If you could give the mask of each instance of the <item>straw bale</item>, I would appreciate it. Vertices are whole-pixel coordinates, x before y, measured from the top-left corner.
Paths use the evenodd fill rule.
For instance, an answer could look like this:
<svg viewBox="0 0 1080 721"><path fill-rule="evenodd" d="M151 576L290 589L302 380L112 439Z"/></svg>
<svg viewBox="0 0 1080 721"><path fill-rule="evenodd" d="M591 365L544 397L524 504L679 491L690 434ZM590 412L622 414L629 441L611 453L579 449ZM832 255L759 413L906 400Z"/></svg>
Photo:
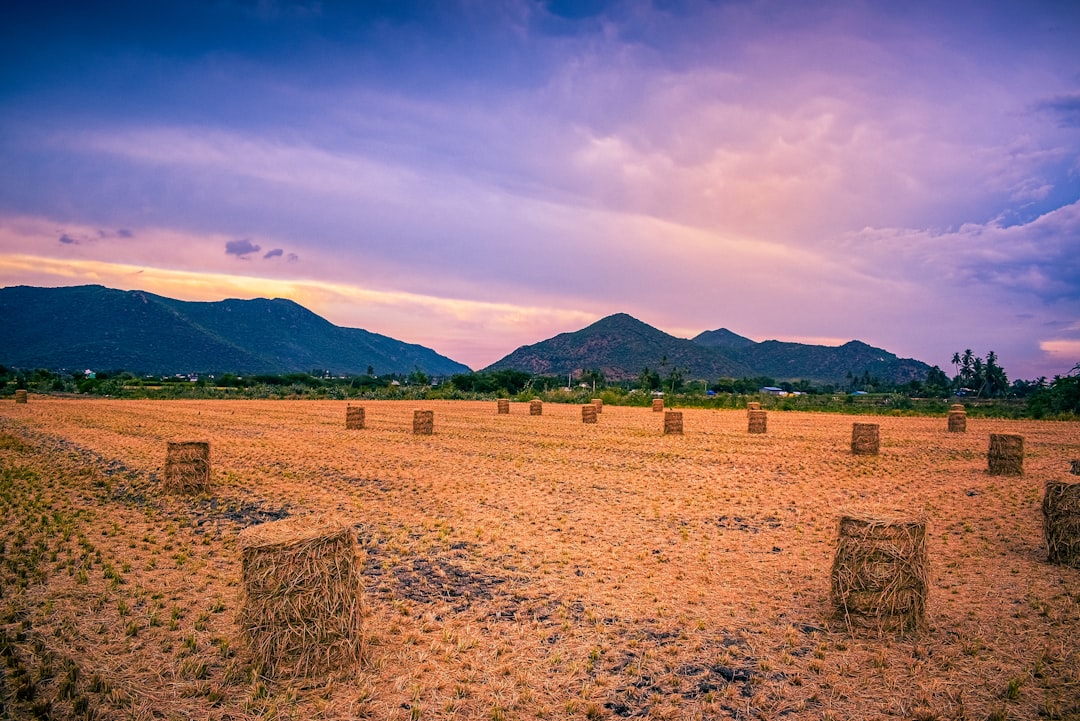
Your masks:
<svg viewBox="0 0 1080 721"><path fill-rule="evenodd" d="M761 406L760 402L747 402L747 408L748 412L755 410L761 410Z"/></svg>
<svg viewBox="0 0 1080 721"><path fill-rule="evenodd" d="M1042 507L1044 518L1044 533L1048 551L1048 561L1080 569L1080 482L1051 480L1046 483Z"/></svg>
<svg viewBox="0 0 1080 721"><path fill-rule="evenodd" d="M434 412L431 410L424 410L414 409L413 426L413 433L416 435L433 435L433 422Z"/></svg>
<svg viewBox="0 0 1080 721"><path fill-rule="evenodd" d="M536 399L530 401L530 416L541 416L543 412L543 401Z"/></svg>
<svg viewBox="0 0 1080 721"><path fill-rule="evenodd" d="M951 404L949 410L951 412L966 412L966 407L962 404Z"/></svg>
<svg viewBox="0 0 1080 721"><path fill-rule="evenodd" d="M509 399L497 399L497 414L510 414L510 403Z"/></svg>
<svg viewBox="0 0 1080 721"><path fill-rule="evenodd" d="M664 434L683 434L683 415L681 411L673 411L669 410L664 412Z"/></svg>
<svg viewBox="0 0 1080 721"><path fill-rule="evenodd" d="M948 432L957 433L962 433L966 432L966 412L961 410L962 411L950 411L948 414Z"/></svg>
<svg viewBox="0 0 1080 721"><path fill-rule="evenodd" d="M1074 475L1080 475L1080 459L1072 459L1071 462L1071 467L1070 472Z"/></svg>
<svg viewBox="0 0 1080 721"><path fill-rule="evenodd" d="M662 398L654 398L652 401L652 412L664 412L664 402Z"/></svg>
<svg viewBox="0 0 1080 721"><path fill-rule="evenodd" d="M242 568L242 600L237 619L243 641L248 645L261 672L268 676L316 676L332 670L346 670L359 662L362 650L361 569L356 556L356 542L351 528L340 520L305 517L295 517L248 527L239 534Z"/></svg>
<svg viewBox="0 0 1080 721"><path fill-rule="evenodd" d="M1023 437L1015 434L991 434L988 452L988 472L992 475L1021 475L1023 460Z"/></svg>
<svg viewBox="0 0 1080 721"><path fill-rule="evenodd" d="M767 415L766 411L760 410L748 410L748 433L766 433L767 427Z"/></svg>
<svg viewBox="0 0 1080 721"><path fill-rule="evenodd" d="M582 415L582 423L597 423L597 409L595 405L591 404L586 404L581 407Z"/></svg>
<svg viewBox="0 0 1080 721"><path fill-rule="evenodd" d="M853 454L860 455L877 455L879 451L879 425L872 423L854 423L853 426L851 447Z"/></svg>
<svg viewBox="0 0 1080 721"><path fill-rule="evenodd" d="M365 429L365 408L362 406L352 407L354 406L347 406L346 413L346 429Z"/></svg>
<svg viewBox="0 0 1080 721"><path fill-rule="evenodd" d="M210 488L210 443L203 441L186 441L184 442L168 442L164 473L163 487L166 492L181 493L200 493Z"/></svg>
<svg viewBox="0 0 1080 721"><path fill-rule="evenodd" d="M17 389L15 392L15 404L24 404L28 403L28 394L27 390L23 389Z"/></svg>
<svg viewBox="0 0 1080 721"><path fill-rule="evenodd" d="M838 540L831 573L831 594L835 615L843 620L850 631L859 628L900 632L917 631L925 628L925 612L928 590L929 565L926 547L926 521L922 519L889 519L845 515L840 518Z"/></svg>
<svg viewBox="0 0 1080 721"><path fill-rule="evenodd" d="M603 413L603 402L601 398L593 398L591 401L592 405L594 405L598 414Z"/></svg>

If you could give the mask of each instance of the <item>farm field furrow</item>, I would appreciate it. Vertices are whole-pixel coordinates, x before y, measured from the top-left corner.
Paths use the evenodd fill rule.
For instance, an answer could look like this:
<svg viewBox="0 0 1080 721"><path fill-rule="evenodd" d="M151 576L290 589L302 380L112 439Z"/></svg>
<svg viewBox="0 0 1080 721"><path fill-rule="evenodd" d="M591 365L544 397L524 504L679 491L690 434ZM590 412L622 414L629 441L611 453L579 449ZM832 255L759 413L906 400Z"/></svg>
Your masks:
<svg viewBox="0 0 1080 721"><path fill-rule="evenodd" d="M770 411L767 434L748 434L746 412L683 409L684 435L663 435L663 415L644 408L605 406L596 425L582 424L580 406L546 404L538 417L520 402L498 416L495 402L365 402L366 428L346 430L344 401L133 401L31 397L30 404L0 404L0 493L3 554L0 570L0 653L5 661L0 718L163 719L780 719L1080 719L1080 570L1047 563L1040 507L1045 481L1068 479L1069 460L1080 457L1080 424L968 419L966 433L947 433L945 418L873 417ZM242 585L238 534L252 524L303 515L343 517L355 530L363 569L364 662L313 679L265 678L256 673L236 623ZM830 606L830 575L841 512L926 517L930 576L926 631L908 636L850 631ZM193 440L211 442L211 491L190 497L162 492L166 442ZM1024 436L1023 476L991 476L986 471L989 434L1014 433ZM879 423L881 446L877 456L853 456L850 436L855 421ZM434 410L434 435L412 435L413 409Z"/></svg>

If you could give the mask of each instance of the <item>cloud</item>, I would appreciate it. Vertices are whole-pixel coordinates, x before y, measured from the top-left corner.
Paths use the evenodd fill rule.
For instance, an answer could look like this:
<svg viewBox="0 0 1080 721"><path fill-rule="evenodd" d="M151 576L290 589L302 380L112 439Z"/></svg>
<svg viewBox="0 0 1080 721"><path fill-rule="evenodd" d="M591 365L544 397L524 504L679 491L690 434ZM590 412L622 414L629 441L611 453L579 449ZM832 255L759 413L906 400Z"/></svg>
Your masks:
<svg viewBox="0 0 1080 721"><path fill-rule="evenodd" d="M299 256L297 254L293 253L289 253L285 259L289 262L295 262L299 260Z"/></svg>
<svg viewBox="0 0 1080 721"><path fill-rule="evenodd" d="M228 255L234 255L240 258L244 258L248 255L255 253L261 250L261 246L255 244L248 238L228 241L225 246L225 253Z"/></svg>
<svg viewBox="0 0 1080 721"><path fill-rule="evenodd" d="M282 256L284 251L279 248L268 251L263 257L264 259L268 259Z"/></svg>
<svg viewBox="0 0 1080 721"><path fill-rule="evenodd" d="M1080 340L1048 340L1041 341L1039 345L1040 349L1057 359L1068 361L1074 361L1080 364Z"/></svg>
<svg viewBox="0 0 1080 721"><path fill-rule="evenodd" d="M60 243L68 245L77 245L82 244L80 240L64 232L59 239Z"/></svg>
<svg viewBox="0 0 1080 721"><path fill-rule="evenodd" d="M1036 106L1040 109L1056 117L1060 127L1073 128L1080 128L1080 92L1059 95L1041 102Z"/></svg>

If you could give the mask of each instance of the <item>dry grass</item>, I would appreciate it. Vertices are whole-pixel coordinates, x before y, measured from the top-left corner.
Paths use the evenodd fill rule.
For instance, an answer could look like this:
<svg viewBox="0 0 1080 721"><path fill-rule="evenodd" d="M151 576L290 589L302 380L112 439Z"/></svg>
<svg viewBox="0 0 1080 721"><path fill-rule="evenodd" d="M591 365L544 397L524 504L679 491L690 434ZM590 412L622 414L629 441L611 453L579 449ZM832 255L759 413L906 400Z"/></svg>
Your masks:
<svg viewBox="0 0 1080 721"><path fill-rule="evenodd" d="M856 455L878 455L880 446L880 425L876 423L855 422L852 427L851 448L852 453Z"/></svg>
<svg viewBox="0 0 1080 721"><path fill-rule="evenodd" d="M364 429L365 425L365 408L362 406L353 406L349 405L346 409L346 429L351 430L357 430Z"/></svg>
<svg viewBox="0 0 1080 721"><path fill-rule="evenodd" d="M1080 714L1080 569L1047 563L1041 509L1044 488L1080 450L1075 423L973 419L966 434L948 434L939 418L882 418L879 456L851 455L851 416L773 412L768 435L748 435L743 412L684 409L685 434L660 436L649 408L607 407L603 423L583 431L578 406L549 404L543 416L496 416L487 402L430 402L439 417L438 435L413 437L411 403L367 402L367 431L341 434L343 402L66 400L43 397L28 406L0 405L0 520L4 554L0 567L0 652L6 667L6 712L17 717L124 719L766 719L1077 719ZM324 680L262 677L235 621L242 590L241 531L266 519L341 514L360 524L365 661L357 670ZM916 636L850 634L829 601L840 508L874 516L925 516L930 569L924 631ZM160 493L164 440L195 435L214 442L213 495L179 496ZM1025 475L1006 478L985 473L989 433L1024 434Z"/></svg>
<svg viewBox="0 0 1080 721"><path fill-rule="evenodd" d="M211 472L210 443L206 441L167 442L163 489L168 492L177 493L200 493L209 489Z"/></svg>
<svg viewBox="0 0 1080 721"><path fill-rule="evenodd" d="M995 433L990 435L989 445L987 457L988 471L991 475L1021 475L1023 471L1024 447L1024 437L1016 434Z"/></svg>
<svg viewBox="0 0 1080 721"><path fill-rule="evenodd" d="M1049 480L1046 482L1043 502L1044 530L1048 552L1048 558L1051 562L1064 564L1080 568L1080 482Z"/></svg>
<svg viewBox="0 0 1080 721"><path fill-rule="evenodd" d="M250 526L239 533L243 594L238 618L239 634L251 651L257 668L270 677L317 675L351 670L360 660L362 641L361 603L361 576L357 561L356 539L350 525L335 519L302 516Z"/></svg>
<svg viewBox="0 0 1080 721"><path fill-rule="evenodd" d="M673 411L669 410L664 412L664 435L674 434L679 435L683 434L683 413L680 411Z"/></svg>
<svg viewBox="0 0 1080 721"><path fill-rule="evenodd" d="M924 630L929 568L926 547L926 521L921 519L886 519L858 516L843 516L839 521L837 546L831 573L833 601L837 614L849 628L869 628L881 633L888 631L913 632Z"/></svg>
<svg viewBox="0 0 1080 721"><path fill-rule="evenodd" d="M962 410L951 410L948 414L947 425L949 432L961 433L966 432L966 411Z"/></svg>
<svg viewBox="0 0 1080 721"><path fill-rule="evenodd" d="M760 410L748 410L748 433L767 433L767 412Z"/></svg>

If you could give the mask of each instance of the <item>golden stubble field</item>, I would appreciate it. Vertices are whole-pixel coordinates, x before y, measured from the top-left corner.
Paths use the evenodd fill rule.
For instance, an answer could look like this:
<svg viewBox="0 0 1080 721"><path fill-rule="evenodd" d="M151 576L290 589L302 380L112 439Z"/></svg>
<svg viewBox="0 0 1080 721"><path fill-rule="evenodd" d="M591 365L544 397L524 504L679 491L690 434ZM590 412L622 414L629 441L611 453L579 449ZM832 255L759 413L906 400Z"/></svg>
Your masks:
<svg viewBox="0 0 1080 721"><path fill-rule="evenodd" d="M366 402L367 429L346 431L342 401L117 401L32 397L28 405L0 405L3 542L0 652L5 660L4 711L12 717L119 719L621 719L1080 719L1080 570L1046 564L1040 505L1045 480L1068 478L1069 459L1080 457L1080 425L969 419L966 434L948 434L945 418L864 417L770 411L767 435L749 435L745 411L684 410L684 436L663 436L663 415L643 408L605 407L597 425L582 425L579 406L546 405L538 418L517 402L499 416L494 402ZM355 525L364 571L364 665L316 679L265 679L254 674L235 622L241 586L237 533L249 525L282 516L343 514ZM925 515L932 577L926 633L911 637L854 635L830 615L829 576L841 511ZM160 487L167 440L209 440L214 491L198 497L165 496ZM1019 433L1026 439L1023 477L991 477L984 471L991 432ZM849 452L853 420L879 422L881 455L856 457ZM412 410L435 410L434 436L412 435Z"/></svg>

